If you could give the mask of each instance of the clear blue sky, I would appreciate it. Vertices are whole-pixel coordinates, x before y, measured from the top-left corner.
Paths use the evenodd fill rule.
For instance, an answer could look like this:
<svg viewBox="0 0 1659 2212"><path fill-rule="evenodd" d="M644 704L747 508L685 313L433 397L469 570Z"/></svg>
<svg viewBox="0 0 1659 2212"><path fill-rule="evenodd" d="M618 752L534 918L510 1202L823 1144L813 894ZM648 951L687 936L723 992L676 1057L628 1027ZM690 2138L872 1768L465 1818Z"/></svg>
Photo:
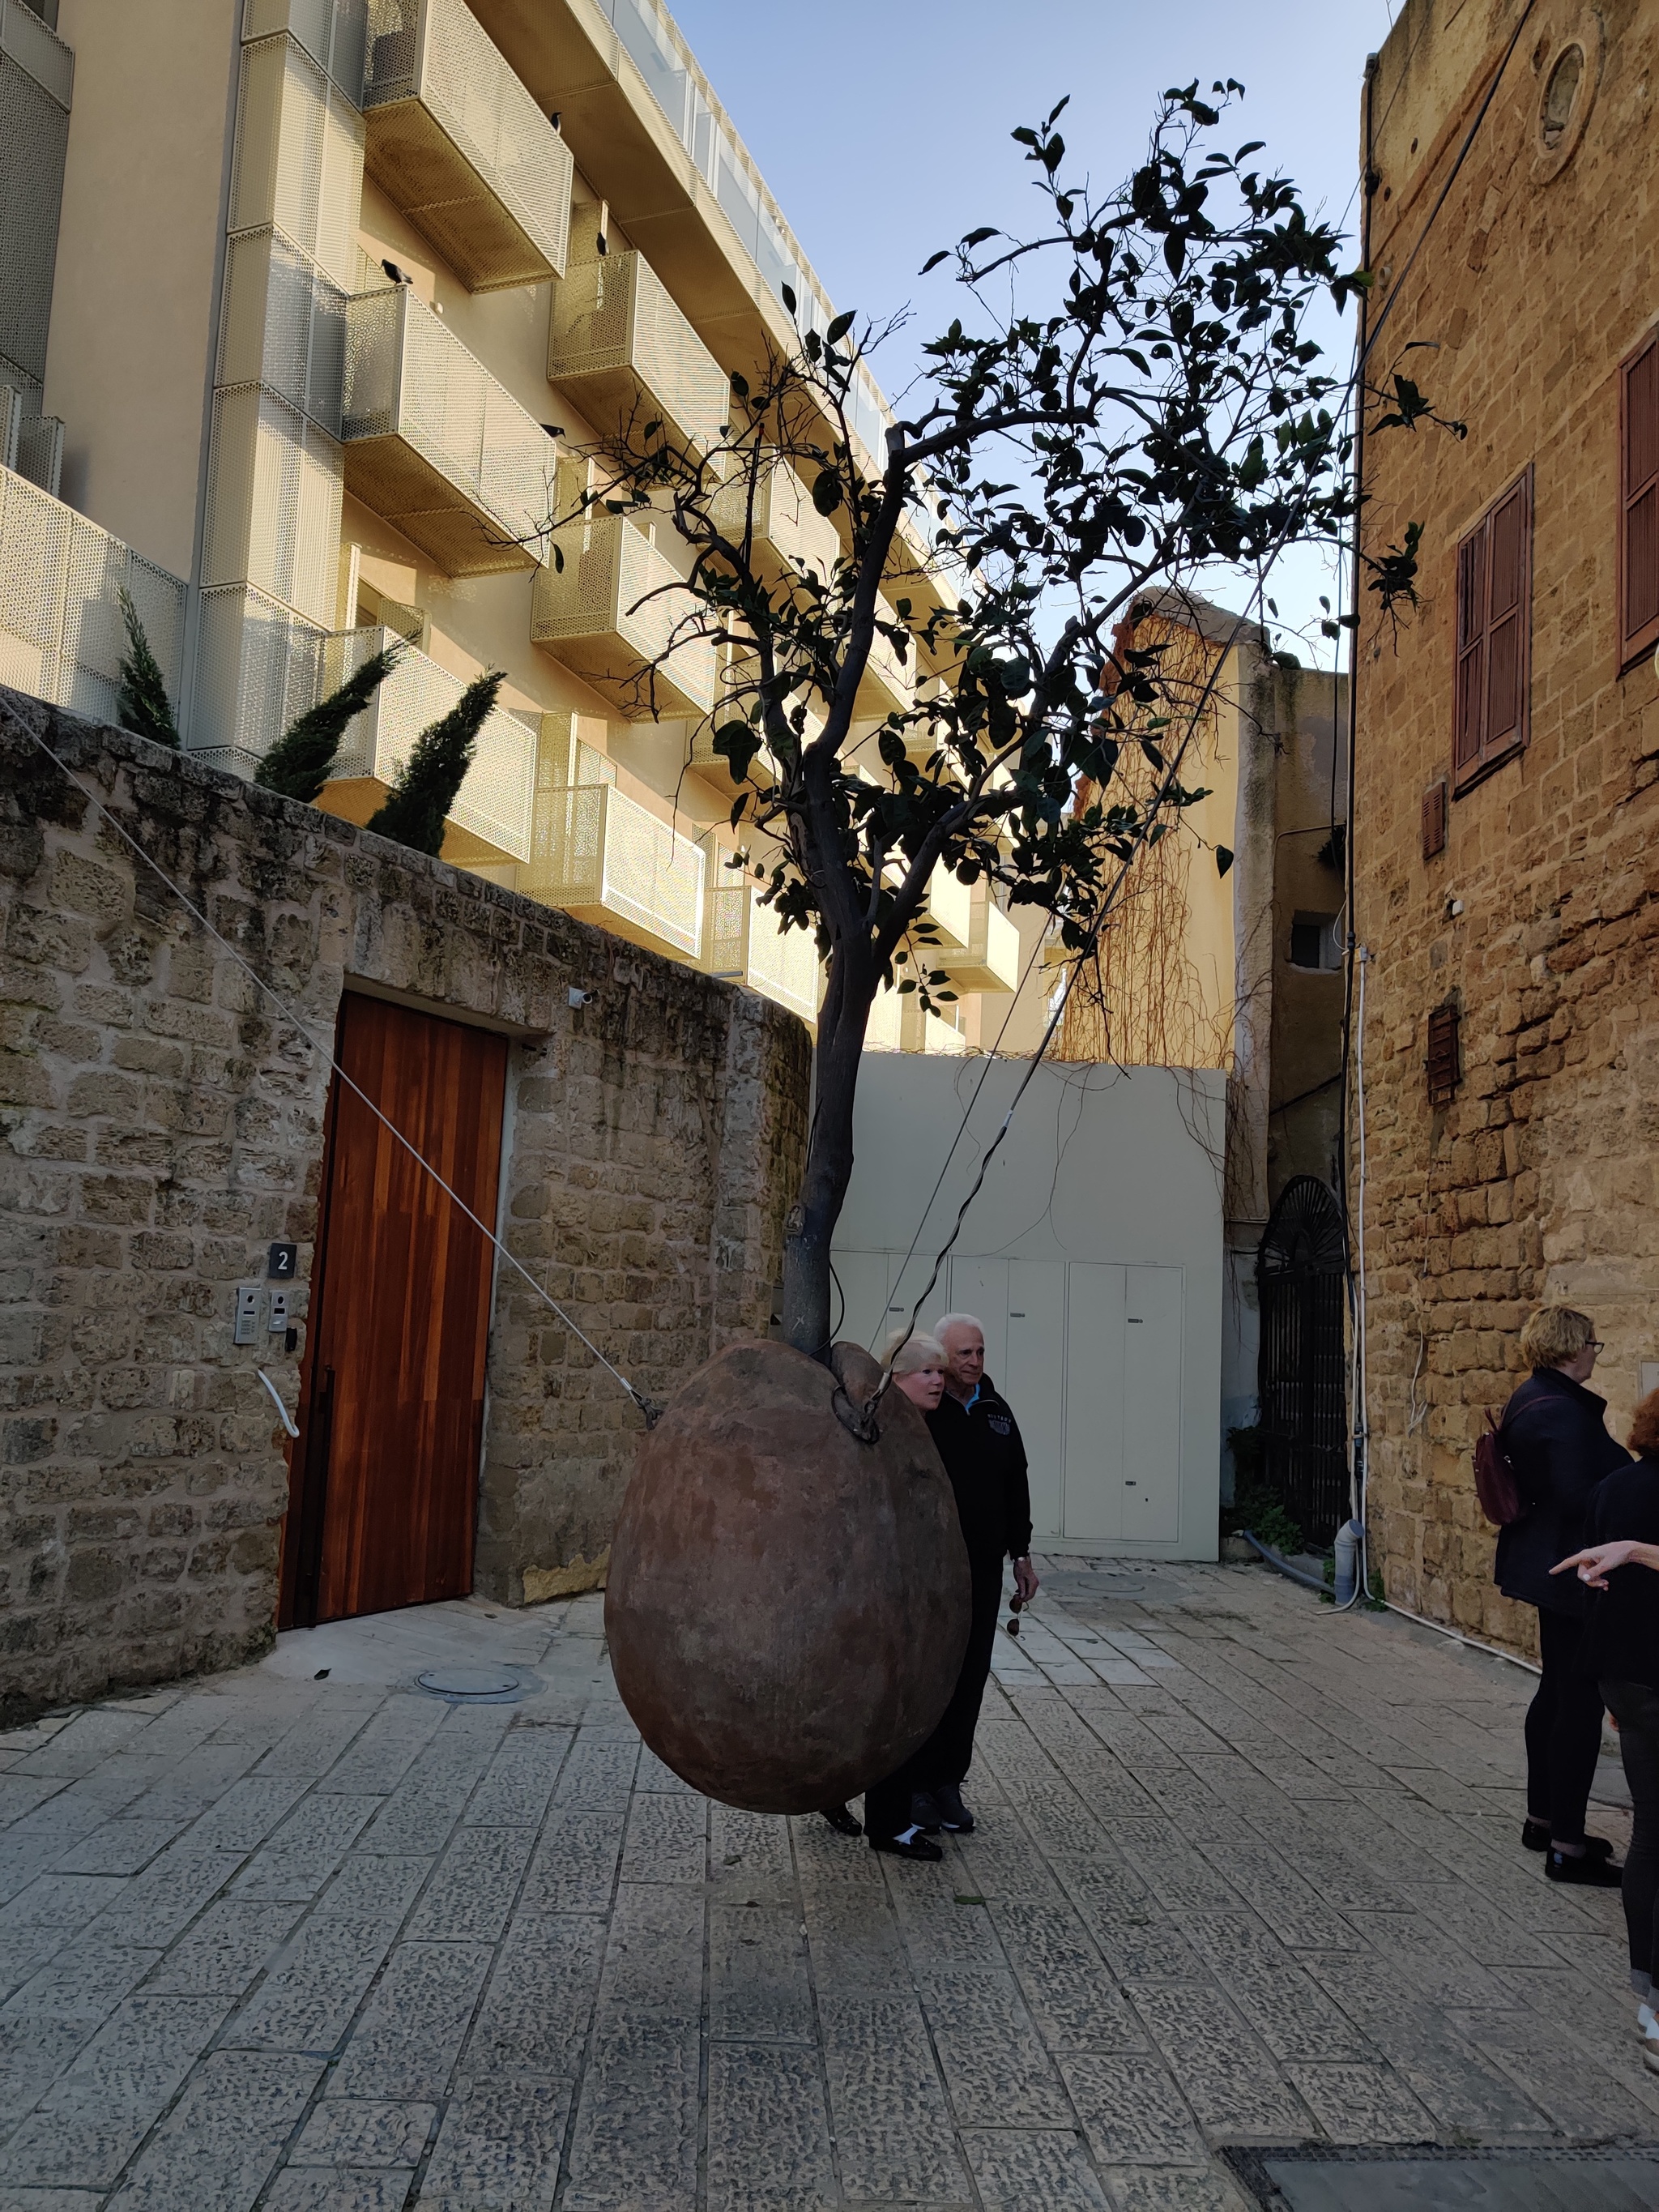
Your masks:
<svg viewBox="0 0 1659 2212"><path fill-rule="evenodd" d="M883 318L909 303L916 311L911 335L932 337L952 313L945 269L924 282L916 274L928 254L980 223L1021 227L1030 191L1008 131L1038 118L1068 92L1067 143L1100 183L1116 181L1139 160L1157 94L1173 83L1237 77L1248 89L1237 117L1237 140L1265 139L1267 160L1297 180L1310 207L1352 224L1364 58L1385 38L1399 0L773 0L761 8L732 0L669 0L675 16L834 301ZM1316 560L1292 555L1281 566L1273 591L1287 621L1316 617L1316 594L1329 586ZM911 360L902 335L876 364L890 389L903 384ZM1347 364L1347 329L1333 317L1315 334Z"/></svg>

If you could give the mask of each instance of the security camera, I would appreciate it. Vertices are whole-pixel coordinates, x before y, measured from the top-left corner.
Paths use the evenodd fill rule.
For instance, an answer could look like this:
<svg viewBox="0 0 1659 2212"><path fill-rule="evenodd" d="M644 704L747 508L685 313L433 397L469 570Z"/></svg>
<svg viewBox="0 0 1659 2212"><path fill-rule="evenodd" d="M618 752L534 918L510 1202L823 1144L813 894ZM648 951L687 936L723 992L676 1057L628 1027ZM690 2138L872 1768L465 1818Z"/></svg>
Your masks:
<svg viewBox="0 0 1659 2212"><path fill-rule="evenodd" d="M596 995L593 992L573 986L568 988L568 1004L572 1009L580 1009L592 1003Z"/></svg>

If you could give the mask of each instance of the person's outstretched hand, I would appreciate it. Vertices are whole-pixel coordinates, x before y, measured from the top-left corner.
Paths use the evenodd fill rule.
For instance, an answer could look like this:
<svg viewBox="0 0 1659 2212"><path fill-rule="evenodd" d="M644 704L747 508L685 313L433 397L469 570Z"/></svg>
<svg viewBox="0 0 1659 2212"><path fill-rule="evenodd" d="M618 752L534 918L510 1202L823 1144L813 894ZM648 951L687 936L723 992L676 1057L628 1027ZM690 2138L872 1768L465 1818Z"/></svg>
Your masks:
<svg viewBox="0 0 1659 2212"><path fill-rule="evenodd" d="M1013 1561L1013 1577L1017 1593L1023 1606L1030 1604L1039 1588L1039 1580L1030 1558L1027 1556Z"/></svg>
<svg viewBox="0 0 1659 2212"><path fill-rule="evenodd" d="M1613 1570L1634 1560L1644 1565L1654 1565L1659 1559L1655 1547L1632 1540L1622 1540L1582 1550L1557 1564L1550 1571L1556 1576L1576 1567L1579 1579L1592 1589L1606 1589L1607 1575Z"/></svg>

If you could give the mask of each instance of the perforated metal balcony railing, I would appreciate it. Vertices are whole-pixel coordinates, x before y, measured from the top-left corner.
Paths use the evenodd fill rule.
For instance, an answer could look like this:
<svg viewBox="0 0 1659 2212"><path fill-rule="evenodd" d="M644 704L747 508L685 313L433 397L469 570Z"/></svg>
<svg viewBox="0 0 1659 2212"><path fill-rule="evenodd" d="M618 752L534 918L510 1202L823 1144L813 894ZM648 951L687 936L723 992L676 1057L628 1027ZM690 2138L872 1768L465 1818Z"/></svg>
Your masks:
<svg viewBox="0 0 1659 2212"><path fill-rule="evenodd" d="M943 969L957 988L970 991L1014 991L1019 981L1020 947L1018 928L996 905L988 883L963 884L942 866L935 868L927 886L927 913L939 931L939 941L926 950L929 966Z"/></svg>
<svg viewBox="0 0 1659 2212"><path fill-rule="evenodd" d="M528 569L538 565L555 499L556 447L539 425L408 285L356 295L348 303L343 421L346 488L383 516L452 577Z"/></svg>
<svg viewBox="0 0 1659 2212"><path fill-rule="evenodd" d="M857 693L856 706L860 715L884 717L892 711L907 711L914 702L915 688L914 647L908 657L902 659L889 637L876 629L864 677ZM878 595L876 610L878 623L898 623L895 610Z"/></svg>
<svg viewBox="0 0 1659 2212"><path fill-rule="evenodd" d="M607 781L544 790L538 793L532 850L518 886L529 895L647 947L696 962L702 950L706 857L702 848Z"/></svg>
<svg viewBox="0 0 1659 2212"><path fill-rule="evenodd" d="M131 593L174 704L180 688L186 585L15 472L0 468L0 683L105 722L115 721L126 639L118 595L122 586Z"/></svg>
<svg viewBox="0 0 1659 2212"><path fill-rule="evenodd" d="M462 0L369 0L370 36L363 95L367 171L472 292L533 284L564 272L574 166L567 145Z"/></svg>
<svg viewBox="0 0 1659 2212"><path fill-rule="evenodd" d="M711 975L741 982L788 1008L809 1024L817 1021L823 975L814 938L810 931L780 929L774 908L761 905L756 886L724 870L706 893L703 964Z"/></svg>
<svg viewBox="0 0 1659 2212"><path fill-rule="evenodd" d="M772 455L758 471L752 489L746 475L735 477L710 502L710 520L739 549L747 538L751 563L758 574L769 577L813 570L822 580L830 578L842 554L841 538L833 519L818 514L801 478L782 458Z"/></svg>
<svg viewBox="0 0 1659 2212"><path fill-rule="evenodd" d="M448 821L502 858L521 862L531 859L538 730L508 710L495 708L487 719L478 736L474 758L449 813ZM457 705L465 683L419 651L405 646L397 665L376 692L370 706L349 726L330 781L368 780L384 791L394 781L418 735ZM324 650L322 689L333 690L374 653L398 642L397 633L383 627L370 627L336 635Z"/></svg>
<svg viewBox="0 0 1659 2212"><path fill-rule="evenodd" d="M583 240L579 252L574 246L569 269L555 290L550 317L547 374L601 434L615 434L631 422L636 437L653 419L661 419L673 441L695 451L704 452L717 443L729 410L729 381L641 254L627 251L599 256Z"/></svg>
<svg viewBox="0 0 1659 2212"><path fill-rule="evenodd" d="M37 13L13 0L0 0L0 377L9 362L37 390L44 379L74 76L74 56Z"/></svg>
<svg viewBox="0 0 1659 2212"><path fill-rule="evenodd" d="M714 702L716 647L699 636L674 641L676 630L695 611L690 596L674 588L678 573L642 529L628 516L595 514L557 533L563 569L550 560L537 575L532 592L531 638L563 664L580 673L629 721L707 715Z"/></svg>

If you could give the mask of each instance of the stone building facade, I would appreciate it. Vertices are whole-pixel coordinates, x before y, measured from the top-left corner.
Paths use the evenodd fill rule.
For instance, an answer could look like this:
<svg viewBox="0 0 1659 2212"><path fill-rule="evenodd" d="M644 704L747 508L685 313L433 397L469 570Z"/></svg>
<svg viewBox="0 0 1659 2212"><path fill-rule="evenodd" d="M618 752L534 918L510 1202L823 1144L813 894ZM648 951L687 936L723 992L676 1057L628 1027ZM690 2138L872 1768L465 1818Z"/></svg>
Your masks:
<svg viewBox="0 0 1659 2212"><path fill-rule="evenodd" d="M1642 562L1658 557L1659 356L1649 350L1659 318L1659 14L1641 1L1512 0L1408 0L1369 77L1369 318L1389 312L1368 370L1374 389L1402 374L1466 431L1376 429L1365 443L1365 546L1378 554L1421 524L1421 606L1397 630L1368 611L1357 641L1356 927L1369 952L1364 1060L1372 1540L1391 1600L1517 1649L1530 1649L1534 1618L1492 1589L1492 1534L1477 1508L1469 1455L1486 1406L1499 1406L1517 1379L1516 1332L1534 1303L1564 1298L1591 1311L1605 1344L1595 1380L1620 1432L1659 1353L1659 1188L1655 1188L1659 1066L1659 697Z"/></svg>
<svg viewBox="0 0 1659 2212"><path fill-rule="evenodd" d="M783 1009L445 865L130 736L0 693L0 1331L4 1479L0 1495L0 1700L11 1711L245 1659L270 1638L289 1474L283 1433L257 1370L263 1366L289 1407L298 1399L333 1031L343 991L361 991L506 1035L509 1048L500 1229L510 1249L630 1377L660 1398L732 1336L766 1333L805 1134L808 1033ZM601 1565L641 1417L519 1276L499 1266L493 1296L474 1587L508 1604L593 1583ZM236 1288L264 1276L270 1243L299 1244L292 1340L233 1341ZM153 857L253 970L208 936L120 832ZM300 1015L308 1036L282 1018L253 975ZM33 744L19 716L44 734L63 768Z"/></svg>

